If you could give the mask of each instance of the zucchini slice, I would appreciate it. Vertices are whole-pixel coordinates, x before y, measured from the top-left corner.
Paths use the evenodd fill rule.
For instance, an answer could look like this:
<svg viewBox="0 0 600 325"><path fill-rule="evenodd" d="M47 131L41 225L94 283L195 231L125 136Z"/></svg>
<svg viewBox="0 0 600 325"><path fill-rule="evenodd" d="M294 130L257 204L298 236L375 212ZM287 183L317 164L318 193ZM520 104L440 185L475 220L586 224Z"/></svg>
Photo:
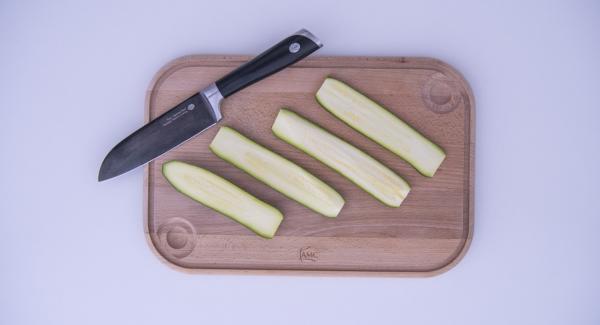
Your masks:
<svg viewBox="0 0 600 325"><path fill-rule="evenodd" d="M337 217L345 202L343 197L332 188L296 164L260 145L254 142L230 127L221 127L210 145L210 149L218 156L234 165L274 189L291 199L296 201L310 209L327 217Z"/></svg>
<svg viewBox="0 0 600 325"><path fill-rule="evenodd" d="M295 113L285 109L280 110L272 128L276 136L315 158L344 176L383 203L392 207L398 207L406 197L410 190L409 184L391 170L367 154L315 124Z"/></svg>
<svg viewBox="0 0 600 325"><path fill-rule="evenodd" d="M335 79L327 78L316 94L316 99L324 108L356 130L402 158L409 163L422 174L429 177L433 176L446 156L443 150L410 126L383 107L344 83Z"/></svg>
<svg viewBox="0 0 600 325"><path fill-rule="evenodd" d="M227 216L248 228L264 238L272 238L276 232L283 219L282 212L262 201L225 179L205 169L179 161L173 160L162 165L162 174L176 190L198 202Z"/></svg>

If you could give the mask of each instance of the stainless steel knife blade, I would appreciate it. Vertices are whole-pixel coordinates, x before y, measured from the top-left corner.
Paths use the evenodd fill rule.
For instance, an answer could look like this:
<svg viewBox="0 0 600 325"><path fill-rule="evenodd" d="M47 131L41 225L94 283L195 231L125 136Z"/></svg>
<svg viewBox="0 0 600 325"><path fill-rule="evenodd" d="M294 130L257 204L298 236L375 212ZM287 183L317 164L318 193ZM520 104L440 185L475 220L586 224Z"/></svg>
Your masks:
<svg viewBox="0 0 600 325"><path fill-rule="evenodd" d="M112 149L105 158L101 165L98 177L99 181L107 180L147 163L193 137L218 122L222 117L220 110L220 103L223 99L248 86L279 71L311 54L322 46L321 41L309 31L302 29L273 46L250 61L244 64L217 81L150 122L123 140Z"/></svg>
<svg viewBox="0 0 600 325"><path fill-rule="evenodd" d="M218 98L210 100L211 94L210 90L215 84L184 101L136 131L116 145L108 154L101 165L98 180L102 181L117 176L142 165L158 157L208 128L218 122L221 118Z"/></svg>

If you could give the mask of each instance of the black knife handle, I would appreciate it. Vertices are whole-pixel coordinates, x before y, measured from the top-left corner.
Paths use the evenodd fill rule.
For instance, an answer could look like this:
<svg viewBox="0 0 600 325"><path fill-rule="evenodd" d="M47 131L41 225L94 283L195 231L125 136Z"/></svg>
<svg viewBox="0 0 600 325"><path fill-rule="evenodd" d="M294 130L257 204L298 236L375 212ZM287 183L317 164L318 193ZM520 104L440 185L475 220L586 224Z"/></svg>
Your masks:
<svg viewBox="0 0 600 325"><path fill-rule="evenodd" d="M223 97L227 97L244 88L285 68L299 61L323 46L319 39L305 29L303 29L288 37L259 55L228 74L215 83L220 92Z"/></svg>

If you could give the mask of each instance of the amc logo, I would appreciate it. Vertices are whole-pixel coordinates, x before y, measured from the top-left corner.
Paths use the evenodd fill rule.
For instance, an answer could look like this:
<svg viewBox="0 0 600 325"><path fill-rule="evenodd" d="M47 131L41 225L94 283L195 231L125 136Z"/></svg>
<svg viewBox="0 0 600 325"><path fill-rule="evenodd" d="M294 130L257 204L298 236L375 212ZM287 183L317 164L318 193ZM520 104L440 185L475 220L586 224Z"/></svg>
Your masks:
<svg viewBox="0 0 600 325"><path fill-rule="evenodd" d="M315 248L308 246L304 247L302 247L299 251L299 258L301 262L305 262L309 261L312 262L316 262L318 258L318 252Z"/></svg>

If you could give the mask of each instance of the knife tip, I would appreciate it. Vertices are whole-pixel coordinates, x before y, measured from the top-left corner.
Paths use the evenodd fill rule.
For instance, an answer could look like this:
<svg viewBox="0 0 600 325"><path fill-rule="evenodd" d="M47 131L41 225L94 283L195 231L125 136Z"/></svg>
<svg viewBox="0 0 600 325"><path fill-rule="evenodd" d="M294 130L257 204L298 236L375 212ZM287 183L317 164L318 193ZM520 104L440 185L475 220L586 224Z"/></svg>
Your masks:
<svg viewBox="0 0 600 325"><path fill-rule="evenodd" d="M101 182L108 179L109 177L108 178L105 172L104 172L102 168L101 168L98 174L98 182Z"/></svg>
<svg viewBox="0 0 600 325"><path fill-rule="evenodd" d="M98 182L101 182L111 178L115 176L116 175L111 175L110 170L110 168L108 168L108 164L107 162L110 155L110 154L106 156L101 165L98 175Z"/></svg>
<svg viewBox="0 0 600 325"><path fill-rule="evenodd" d="M98 176L98 182L101 182L107 179L109 179L102 174L102 170L101 170Z"/></svg>

